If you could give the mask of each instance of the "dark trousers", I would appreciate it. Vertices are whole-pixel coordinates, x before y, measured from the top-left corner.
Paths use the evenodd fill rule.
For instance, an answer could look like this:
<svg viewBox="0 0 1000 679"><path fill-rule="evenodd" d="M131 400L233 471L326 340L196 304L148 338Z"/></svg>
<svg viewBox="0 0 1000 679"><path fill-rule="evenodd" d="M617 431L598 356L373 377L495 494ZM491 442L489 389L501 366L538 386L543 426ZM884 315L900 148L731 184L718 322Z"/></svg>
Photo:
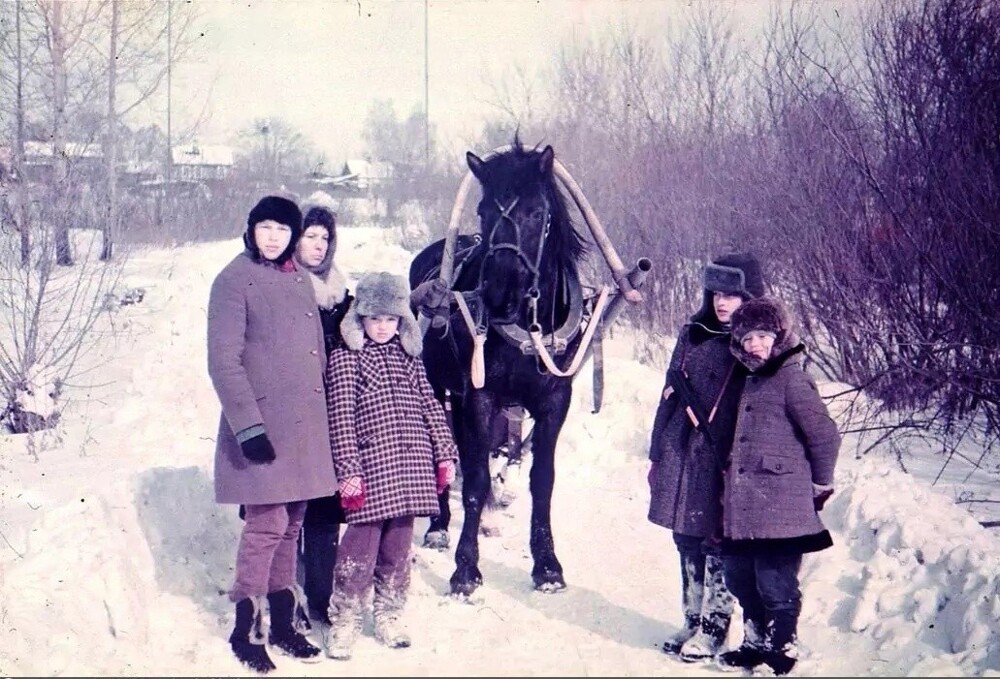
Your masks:
<svg viewBox="0 0 1000 679"><path fill-rule="evenodd" d="M326 619L333 588L334 569L337 556L341 523L345 522L344 512L340 504L340 495L336 495L308 500L300 540L301 559L298 576L306 597L311 614L318 619Z"/></svg>
<svg viewBox="0 0 1000 679"><path fill-rule="evenodd" d="M744 613L745 644L748 629L763 631L762 649L770 651L784 651L794 644L797 636L797 625L801 607L801 594L798 576L802 561L802 554L785 555L758 554L754 555L725 555L724 560L725 579L729 589L737 598Z"/></svg>

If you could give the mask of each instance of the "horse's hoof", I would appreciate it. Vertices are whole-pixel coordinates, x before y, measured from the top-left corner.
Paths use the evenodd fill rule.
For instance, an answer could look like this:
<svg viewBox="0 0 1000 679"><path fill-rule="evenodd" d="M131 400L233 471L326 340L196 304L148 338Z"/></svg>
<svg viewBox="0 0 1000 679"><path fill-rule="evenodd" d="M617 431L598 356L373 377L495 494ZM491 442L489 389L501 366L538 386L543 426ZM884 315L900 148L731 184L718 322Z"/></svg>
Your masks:
<svg viewBox="0 0 1000 679"><path fill-rule="evenodd" d="M535 582L535 590L546 594L557 593L565 591L567 585L563 582L547 582L541 583Z"/></svg>
<svg viewBox="0 0 1000 679"><path fill-rule="evenodd" d="M466 568L464 574L457 571L453 574L450 580L451 590L452 594L467 597L473 594L479 586L483 584L483 579L481 574L476 567Z"/></svg>
<svg viewBox="0 0 1000 679"><path fill-rule="evenodd" d="M423 547L434 549L441 551L448 549L450 542L449 532L445 531L431 531L425 534L424 538Z"/></svg>
<svg viewBox="0 0 1000 679"><path fill-rule="evenodd" d="M554 593L562 591L567 587L561 572L550 570L546 570L532 575L535 590L546 593Z"/></svg>

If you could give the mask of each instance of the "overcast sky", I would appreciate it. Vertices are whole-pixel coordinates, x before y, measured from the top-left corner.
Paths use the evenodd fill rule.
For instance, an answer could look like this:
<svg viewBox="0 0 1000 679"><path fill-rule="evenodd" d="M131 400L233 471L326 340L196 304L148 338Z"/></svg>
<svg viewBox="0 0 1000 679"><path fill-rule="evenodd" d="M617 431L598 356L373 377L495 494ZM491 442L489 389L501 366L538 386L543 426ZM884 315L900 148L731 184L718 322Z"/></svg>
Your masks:
<svg viewBox="0 0 1000 679"><path fill-rule="evenodd" d="M401 118L424 104L424 0L201 0L206 57L199 64L179 69L174 79L175 125L180 130L209 96L209 121L200 128L199 140L204 143L225 142L256 117L278 116L302 130L334 163L363 152L360 129L372 99L392 99ZM579 38L607 33L609 27L626 22L647 31L665 30L668 24L681 22L690 0L429 0L428 7L429 118L452 144L475 138L486 119L496 114L490 85L510 75L520 65L532 76L544 76L561 42L574 34ZM767 10L763 0L738 0L739 12Z"/></svg>

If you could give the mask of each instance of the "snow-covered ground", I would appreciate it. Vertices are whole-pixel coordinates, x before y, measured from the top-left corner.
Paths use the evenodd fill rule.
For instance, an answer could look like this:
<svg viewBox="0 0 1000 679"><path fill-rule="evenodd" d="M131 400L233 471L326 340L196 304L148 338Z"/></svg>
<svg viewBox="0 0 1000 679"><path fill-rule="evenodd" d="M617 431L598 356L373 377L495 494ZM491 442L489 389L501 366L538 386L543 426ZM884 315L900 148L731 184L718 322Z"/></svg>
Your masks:
<svg viewBox="0 0 1000 679"><path fill-rule="evenodd" d="M147 289L143 303L116 310L112 332L86 381L71 388L72 402L57 433L36 437L32 456L26 436L0 435L0 675L162 675L237 676L245 673L227 648L233 609L227 599L240 523L234 507L214 504L211 474L218 403L205 370L206 299L212 278L241 247L236 237L227 242L131 253L122 285ZM277 656L278 675L473 676L718 675L713 666L684 664L662 655L658 645L681 624L679 572L670 533L647 522L646 446L663 374L634 360L634 335L620 327L605 344L605 396L602 411L593 415L589 364L577 379L573 409L560 440L552 511L556 545L569 587L558 595L536 593L530 584L528 469L510 481L520 494L495 522L503 534L480 539L484 586L467 602L447 596L454 554L419 547L426 520L418 521L408 618L415 642L410 649L389 650L375 643L368 628L351 661L308 665ZM1000 538L983 527L954 498L954 486L931 487L927 479L940 465L929 449L913 448L908 475L886 455L870 454L857 460L850 438L842 451L835 494L823 514L836 542L833 549L806 557L802 573L804 602L800 631L802 658L794 674L833 676L1000 676ZM405 272L412 255L398 245L399 229L341 228L337 260L350 275L377 268ZM996 498L996 476L980 479L979 496ZM455 504L452 537L456 540L463 513ZM734 622L730 642L739 643L741 626ZM954 484L965 477L956 467Z"/></svg>

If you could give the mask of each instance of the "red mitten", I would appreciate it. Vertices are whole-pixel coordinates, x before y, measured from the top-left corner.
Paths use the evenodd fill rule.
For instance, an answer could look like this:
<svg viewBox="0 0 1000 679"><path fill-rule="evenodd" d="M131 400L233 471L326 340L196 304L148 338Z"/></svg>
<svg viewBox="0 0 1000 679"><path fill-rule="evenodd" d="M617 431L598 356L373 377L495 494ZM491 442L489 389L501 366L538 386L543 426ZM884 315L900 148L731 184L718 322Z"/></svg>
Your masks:
<svg viewBox="0 0 1000 679"><path fill-rule="evenodd" d="M454 460L446 460L438 464L437 471L437 494L442 494L450 484L454 482L456 475L456 470Z"/></svg>
<svg viewBox="0 0 1000 679"><path fill-rule="evenodd" d="M357 511L363 506L365 499L365 487L362 477L358 476L353 476L340 480L339 485L339 489L341 496L341 504L344 509L350 511Z"/></svg>

